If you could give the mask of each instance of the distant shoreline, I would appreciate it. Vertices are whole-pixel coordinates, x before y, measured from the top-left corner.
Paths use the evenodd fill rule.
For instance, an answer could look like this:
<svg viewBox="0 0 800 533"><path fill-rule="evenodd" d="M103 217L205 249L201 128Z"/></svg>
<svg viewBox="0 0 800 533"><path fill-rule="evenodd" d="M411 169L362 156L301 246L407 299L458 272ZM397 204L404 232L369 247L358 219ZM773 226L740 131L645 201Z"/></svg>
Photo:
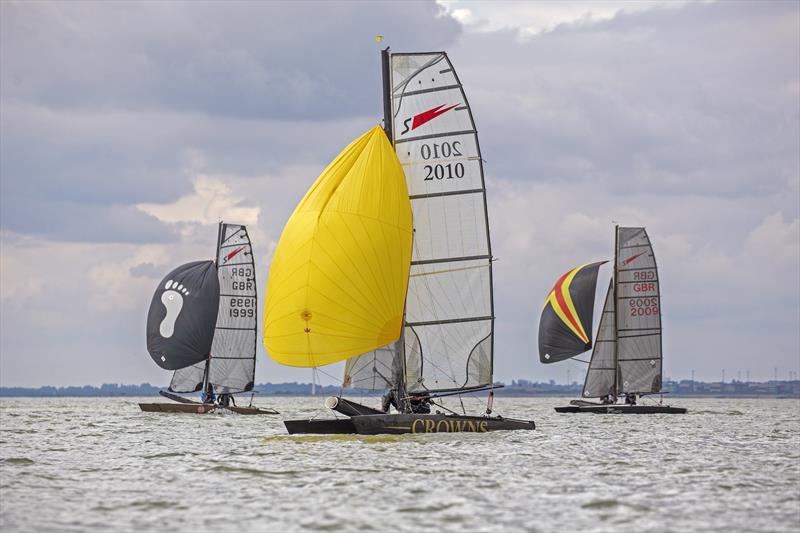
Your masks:
<svg viewBox="0 0 800 533"><path fill-rule="evenodd" d="M737 381L708 383L683 380L679 382L666 380L663 384L665 398L777 398L800 399L800 380L759 382L743 382ZM146 383L138 385L127 385L113 383L100 386L34 387L0 387L0 397L25 397L29 398L50 397L146 397L158 396L162 388ZM252 392L259 396L311 397L313 389L319 397L337 395L378 397L384 392L360 389L343 389L338 386L314 386L310 383L289 382L285 383L260 383L255 385ZM502 397L517 397L579 398L582 390L582 385L575 382L568 385L551 382L541 383L514 379L510 385L496 383L495 395ZM464 394L479 397L486 396L487 390Z"/></svg>

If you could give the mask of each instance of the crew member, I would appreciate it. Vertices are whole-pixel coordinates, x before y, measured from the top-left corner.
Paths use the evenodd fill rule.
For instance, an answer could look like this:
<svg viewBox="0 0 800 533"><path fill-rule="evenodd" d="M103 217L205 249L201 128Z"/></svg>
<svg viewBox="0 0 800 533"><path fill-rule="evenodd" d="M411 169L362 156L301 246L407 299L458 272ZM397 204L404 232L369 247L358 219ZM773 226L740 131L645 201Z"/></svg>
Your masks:
<svg viewBox="0 0 800 533"><path fill-rule="evenodd" d="M430 401L431 401L430 396L428 393L419 394L411 395L409 399L409 405L412 413L421 414L428 414L431 412Z"/></svg>

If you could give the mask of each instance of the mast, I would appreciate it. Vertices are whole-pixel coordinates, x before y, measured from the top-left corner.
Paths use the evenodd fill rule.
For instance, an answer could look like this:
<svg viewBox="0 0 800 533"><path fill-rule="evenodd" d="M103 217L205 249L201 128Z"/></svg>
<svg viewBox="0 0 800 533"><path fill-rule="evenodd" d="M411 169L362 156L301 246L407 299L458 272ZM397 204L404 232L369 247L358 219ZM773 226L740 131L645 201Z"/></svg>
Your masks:
<svg viewBox="0 0 800 533"><path fill-rule="evenodd" d="M384 130L390 143L395 147L393 131L392 81L391 70L391 58L390 47L387 47L381 51L383 112L384 114ZM403 318L403 324L400 337L395 346L395 356L400 360L400 368L396 375L393 375L396 400L401 412L407 412L405 377L405 307L404 305ZM412 234L412 244L413 242L413 232Z"/></svg>
<svg viewBox="0 0 800 533"><path fill-rule="evenodd" d="M391 88L390 48L388 47L381 51L383 99L384 115L384 130L390 143L394 146L392 116L393 116L391 94L392 86Z"/></svg>
<svg viewBox="0 0 800 533"><path fill-rule="evenodd" d="M206 362L203 378L203 394L205 394L207 390L208 386L209 375L211 355L209 352ZM220 221L218 227L218 237L215 254L215 262L214 260L215 267L218 267L219 250L221 245L222 239L223 223L224 222Z"/></svg>
<svg viewBox="0 0 800 533"><path fill-rule="evenodd" d="M614 319L614 336L615 340L614 347L614 397L618 397L619 389L618 342L615 341L618 337L618 319L619 315L618 304L618 277L619 225L615 225L614 263L613 276Z"/></svg>

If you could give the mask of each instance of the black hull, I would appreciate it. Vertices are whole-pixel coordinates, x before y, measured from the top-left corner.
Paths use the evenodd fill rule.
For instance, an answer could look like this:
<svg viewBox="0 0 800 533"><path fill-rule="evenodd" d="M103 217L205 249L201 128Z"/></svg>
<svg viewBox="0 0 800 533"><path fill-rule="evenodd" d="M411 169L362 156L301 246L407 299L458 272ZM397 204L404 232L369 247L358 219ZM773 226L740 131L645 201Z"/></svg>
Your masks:
<svg viewBox="0 0 800 533"><path fill-rule="evenodd" d="M299 420L285 420L284 423L289 434L356 434L357 432L350 418L343 419L321 419Z"/></svg>
<svg viewBox="0 0 800 533"><path fill-rule="evenodd" d="M557 413L586 413L609 414L686 414L688 409L676 407L652 405L626 405L585 405L577 406L573 405L554 408Z"/></svg>
<svg viewBox="0 0 800 533"><path fill-rule="evenodd" d="M363 435L470 432L479 433L504 430L535 430L535 422L504 418L451 415L395 414L353 416L348 419L309 420L300 420L284 421L289 433L339 434L344 433Z"/></svg>

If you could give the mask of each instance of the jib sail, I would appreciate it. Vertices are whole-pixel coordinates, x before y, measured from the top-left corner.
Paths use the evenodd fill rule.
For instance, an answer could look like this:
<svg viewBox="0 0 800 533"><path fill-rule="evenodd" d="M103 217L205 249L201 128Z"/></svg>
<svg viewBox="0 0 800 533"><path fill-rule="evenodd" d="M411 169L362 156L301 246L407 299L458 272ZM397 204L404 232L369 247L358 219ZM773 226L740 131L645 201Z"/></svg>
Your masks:
<svg viewBox="0 0 800 533"><path fill-rule="evenodd" d="M614 389L615 383L615 348L616 338L614 312L615 303L613 285L613 280L609 280L609 284L593 350L585 380L582 396L588 398L597 398L616 393Z"/></svg>

